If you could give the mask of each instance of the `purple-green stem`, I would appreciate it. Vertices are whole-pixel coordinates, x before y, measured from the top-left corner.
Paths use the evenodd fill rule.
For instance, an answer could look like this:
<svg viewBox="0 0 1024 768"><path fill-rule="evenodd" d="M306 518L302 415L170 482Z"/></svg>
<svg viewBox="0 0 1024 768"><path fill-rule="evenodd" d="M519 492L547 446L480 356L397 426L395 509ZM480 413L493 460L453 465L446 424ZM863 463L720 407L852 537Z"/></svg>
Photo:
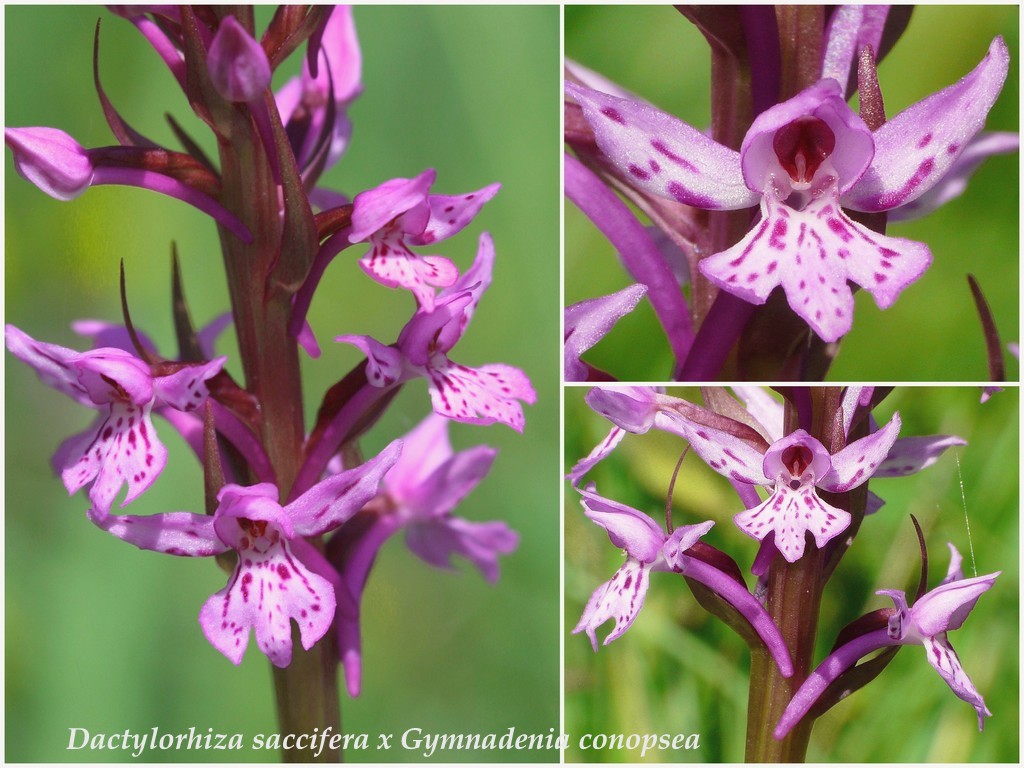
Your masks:
<svg viewBox="0 0 1024 768"><path fill-rule="evenodd" d="M814 662L814 652L822 592L827 579L823 568L825 551L820 551L808 537L804 555L793 564L776 554L768 575L766 610L778 627L792 655L794 670L792 677L783 678L767 652L753 654L748 702L746 757L747 762L804 762L814 719L803 719L784 739L776 740L772 734L793 695L810 673ZM845 434L834 427L841 416L841 390L837 387L813 387L796 394L798 400L810 401L810 415L809 431L833 454L845 447ZM800 415L788 397L785 402L785 434L800 428ZM850 494L822 494L826 502L846 510L850 505Z"/></svg>
<svg viewBox="0 0 1024 768"><path fill-rule="evenodd" d="M282 501L288 497L302 458L304 437L303 404L297 342L288 332L292 309L291 294L276 288L267 277L274 266L282 240L278 188L257 130L250 121L233 115L230 107L223 112L231 116L226 139L219 144L223 184L221 203L240 217L255 237L250 245L221 228L221 241L246 386L260 405L259 435L275 474ZM293 627L293 658L287 669L272 667L281 735L311 733L316 729L341 733L337 654L332 630L307 652ZM311 749L285 749L281 757L287 762L340 762L340 750L325 749L318 755ZM322 542L310 543L322 548Z"/></svg>

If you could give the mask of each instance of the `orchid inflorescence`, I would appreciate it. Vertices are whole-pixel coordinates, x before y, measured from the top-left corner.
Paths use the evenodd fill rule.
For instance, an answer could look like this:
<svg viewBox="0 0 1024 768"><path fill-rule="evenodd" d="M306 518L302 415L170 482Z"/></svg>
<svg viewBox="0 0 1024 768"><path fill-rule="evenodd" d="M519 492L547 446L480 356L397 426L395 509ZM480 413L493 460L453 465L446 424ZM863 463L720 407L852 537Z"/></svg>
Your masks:
<svg viewBox="0 0 1024 768"><path fill-rule="evenodd" d="M123 324L82 320L72 328L93 342L84 352L40 341L12 325L6 327L7 348L47 383L98 414L91 427L60 444L53 463L69 494L88 488L88 519L96 528L142 549L183 557L216 557L230 572L227 585L203 604L198 620L208 641L236 665L241 662L251 636L276 668L288 668L293 659L293 623L307 652L322 640L337 644L323 656L342 660L349 693L358 695L361 684L360 600L377 552L388 538L404 530L410 550L431 566L450 569L453 555L467 558L490 582L499 578L499 557L515 550L519 536L503 522L470 522L453 510L487 475L497 451L484 445L455 452L447 436L450 421L524 429L522 402L534 403L534 389L522 370L502 363L471 367L449 359L491 281L496 249L489 233L480 233L476 258L467 270L445 257L417 251L459 234L500 190L496 183L459 196L433 193L434 169L385 181L350 197L318 186L321 176L341 160L352 136L348 109L362 91L361 57L352 10L346 6L281 6L258 35L251 7L117 6L112 10L133 24L168 68L199 119L212 131L220 157L212 158L169 117L185 151L167 149L131 128L100 85L98 25L94 81L116 145L87 149L59 128L7 127L4 136L19 174L57 200L72 200L98 184L128 184L178 199L208 215L218 226L233 309L198 332L190 322L176 260L173 310L180 352L166 357L131 320L122 267ZM316 359L321 350L306 315L325 269L352 245L358 253L343 266L359 281L370 280L409 295L411 312L391 346L364 335L337 335L367 356L325 393L313 428L304 427L300 348ZM138 507L168 462L164 421L192 447L204 470L206 510L120 514L114 505ZM364 461L357 441L375 424L407 381L426 378L433 412ZM213 352L217 336L232 322L238 335L239 364ZM302 52L301 72L273 91L273 73L293 52Z"/></svg>
<svg viewBox="0 0 1024 768"><path fill-rule="evenodd" d="M965 579L957 549L949 543L952 556L948 575L937 588L927 591L927 551L916 519L923 563L917 598L909 601L903 590L881 589L896 605L868 613L839 632L832 653L815 665L812 656L821 597L842 558L885 502L867 488L872 479L905 477L932 466L947 449L967 443L954 435L901 437L902 421L897 411L880 427L872 413L888 392L887 387L781 388L783 403L761 387L703 388L703 406L651 387L599 387L586 391L586 405L613 425L596 447L567 473L587 518L605 530L614 546L623 550L626 563L593 592L574 631L587 633L596 652L600 626L615 621L603 644L621 638L639 617L654 572L682 575L701 606L736 630L754 652L746 758L801 760L812 722L844 697L876 678L900 645L924 645L927 659L954 693L977 710L979 729L991 714L949 642L947 633L961 627L981 595L994 585L998 572ZM685 477L685 456L694 452L707 467L728 480L735 492L733 507L723 510L741 532L759 542L748 566L757 583L748 589L740 564L715 541L715 526L722 518L673 523L673 502L685 508L694 482L673 474L663 525L644 512L602 494L589 475L628 440L653 430L676 438ZM857 664L881 649L886 652L869 663Z"/></svg>
<svg viewBox="0 0 1024 768"><path fill-rule="evenodd" d="M982 131L1007 77L1010 54L1002 37L993 39L976 67L961 80L888 117L876 66L906 27L909 9L886 6L727 7L679 6L679 11L706 37L712 52L712 119L710 129L685 123L581 64L567 61L565 77L565 194L612 244L634 284L615 293L574 304L565 310L565 376L569 381L602 380L622 373L598 369L579 358L646 298L656 314L674 358L673 371L650 379L821 380L854 322L854 290L867 291L881 310L890 307L905 289L924 277L934 257L928 244L886 234L887 223L924 216L960 195L981 163L993 155L1017 151L1018 134ZM1002 359L998 342L990 356L990 374L998 378ZM649 227L625 202L637 207L651 223ZM995 335L994 325L985 324L986 339ZM859 112L849 105L856 93Z"/></svg>

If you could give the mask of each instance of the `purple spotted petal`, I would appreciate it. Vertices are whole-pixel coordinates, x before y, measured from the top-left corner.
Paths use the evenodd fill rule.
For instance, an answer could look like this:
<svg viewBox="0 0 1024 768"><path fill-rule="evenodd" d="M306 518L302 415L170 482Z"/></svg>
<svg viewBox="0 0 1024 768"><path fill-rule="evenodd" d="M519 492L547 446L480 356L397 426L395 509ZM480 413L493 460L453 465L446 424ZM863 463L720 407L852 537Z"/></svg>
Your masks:
<svg viewBox="0 0 1024 768"><path fill-rule="evenodd" d="M788 185L789 173L782 167L775 145L779 132L796 121L813 119L824 123L835 142L827 156L827 161L838 177L839 191L845 191L861 176L870 164L873 153L873 144L870 131L861 119L847 106L838 83L827 78L807 88L795 96L762 112L754 121L747 133L741 147L741 164L743 176L749 189L764 194L781 179Z"/></svg>
<svg viewBox="0 0 1024 768"><path fill-rule="evenodd" d="M44 383L67 395L81 404L91 407L95 404L82 384L73 364L82 354L64 347L35 340L13 325L7 325L5 329L5 338L6 344L11 353L34 369Z"/></svg>
<svg viewBox="0 0 1024 768"><path fill-rule="evenodd" d="M240 552L238 564L226 587L213 595L202 607L199 618L204 634L212 645L236 665L240 663L248 644L250 630L254 630L258 647L275 666L284 668L290 664L292 653L291 619L298 625L303 647L308 650L327 632L333 619L335 607L334 589L329 581L312 572L292 555L287 541L281 540L263 552L248 550Z"/></svg>
<svg viewBox="0 0 1024 768"><path fill-rule="evenodd" d="M843 450L832 456L832 470L816 484L825 490L838 493L845 492L862 484L875 474L880 466L892 449L901 428L901 420L898 413L894 413L889 423L881 429L846 446Z"/></svg>
<svg viewBox="0 0 1024 768"><path fill-rule="evenodd" d="M493 364L472 368L443 360L432 364L425 369L434 411L441 415L463 423L481 424L504 423L520 433L523 429L525 421L519 399L529 404L535 403L536 394L527 376L519 369L504 364Z"/></svg>
<svg viewBox="0 0 1024 768"><path fill-rule="evenodd" d="M357 194L353 201L352 230L348 239L353 243L369 240L372 235L390 226L398 217L402 217L400 224L396 222L393 229L400 233L421 233L429 217L428 192L436 176L435 170L429 169L413 179L398 178L390 180L373 189Z"/></svg>
<svg viewBox="0 0 1024 768"><path fill-rule="evenodd" d="M749 536L762 541L771 531L775 532L775 545L789 563L795 562L802 556L805 546L805 532L811 532L819 549L849 526L851 517L849 513L823 502L817 495L813 486L807 485L795 490L786 485L779 485L768 499L756 508L737 514L734 519L738 527Z"/></svg>
<svg viewBox="0 0 1024 768"><path fill-rule="evenodd" d="M404 370L404 360L402 354L393 347L386 346L368 336L345 335L334 338L338 342L351 344L365 353L367 357L366 377L369 383L377 387L388 387L394 384L402 378Z"/></svg>
<svg viewBox="0 0 1024 768"><path fill-rule="evenodd" d="M109 412L88 430L93 436L88 442L84 439L74 442L74 448L69 448L62 471L62 479L69 493L73 494L92 481L89 497L94 509L102 515L107 514L114 500L124 485L128 485L128 492L121 506L125 506L144 492L164 468L167 458L167 450L158 439L150 418L150 405L139 407L123 403L112 403Z"/></svg>
<svg viewBox="0 0 1024 768"><path fill-rule="evenodd" d="M479 212L483 206L497 194L501 187L500 183L495 183L474 192L456 196L430 195L428 199L430 217L422 233L411 233L410 242L415 245L426 245L452 237L466 227Z"/></svg>
<svg viewBox="0 0 1024 768"><path fill-rule="evenodd" d="M94 167L87 152L68 134L57 129L45 127L28 128L5 128L5 142L12 151L17 172L24 178L55 199L66 201L73 199L82 194L91 185L94 174Z"/></svg>
<svg viewBox="0 0 1024 768"><path fill-rule="evenodd" d="M153 379L153 386L157 399L157 405L166 405L181 411L189 412L195 410L205 402L209 394L206 382L221 371L227 360L224 356L205 363L187 366L171 375Z"/></svg>
<svg viewBox="0 0 1024 768"><path fill-rule="evenodd" d="M114 536L141 549L180 556L198 557L211 556L227 551L230 547L219 539L214 528L214 517L186 512L172 512L147 516L104 516L90 515L97 526Z"/></svg>
<svg viewBox="0 0 1024 768"><path fill-rule="evenodd" d="M903 438L896 440L885 459L874 473L873 477L899 477L915 473L935 463L945 450L954 446L967 445L966 440L956 436L934 435L936 436L916 436Z"/></svg>
<svg viewBox="0 0 1024 768"><path fill-rule="evenodd" d="M686 431L686 436L695 452L715 471L733 481L754 485L771 485L775 480L766 476L763 468L764 456L747 442L725 432L701 425L689 425Z"/></svg>
<svg viewBox="0 0 1024 768"><path fill-rule="evenodd" d="M885 123L874 133L875 155L871 167L843 197L844 207L864 211L885 211L904 205L918 198L938 183L949 171L974 136L981 131L989 111L1001 91L1009 67L1009 54L1001 36L993 40L986 56L974 70L955 84L914 104Z"/></svg>
<svg viewBox="0 0 1024 768"><path fill-rule="evenodd" d="M614 618L615 626L604 640L605 646L619 637L631 626L643 604L649 584L650 567L644 565L632 558L628 558L625 563L610 580L597 588L592 595L577 626L573 629L573 635L585 630L595 651L597 650L596 629L609 620Z"/></svg>
<svg viewBox="0 0 1024 768"><path fill-rule="evenodd" d="M974 707L978 716L979 730L983 730L984 718L991 715L982 697L964 670L956 653L946 635L942 633L933 637L927 637L923 641L928 661L948 685L954 694Z"/></svg>
<svg viewBox="0 0 1024 768"><path fill-rule="evenodd" d="M941 178L925 193L908 203L890 211L888 215L888 222L913 220L927 215L959 196L964 192L970 179L983 162L992 156L1019 151L1019 134L1006 132L982 132L973 138Z"/></svg>
<svg viewBox="0 0 1024 768"><path fill-rule="evenodd" d="M565 338L563 351L564 361L564 376L566 381L582 381L587 380L589 369L580 359L581 355L600 341L620 319L632 311L647 292L646 285L635 284L613 294L583 301L566 308L564 315Z"/></svg>
<svg viewBox="0 0 1024 768"><path fill-rule="evenodd" d="M755 205L759 197L743 183L738 153L717 143L698 130L643 102L622 99L566 82L564 91L579 103L602 151L637 187L660 196L704 209L738 209Z"/></svg>
<svg viewBox="0 0 1024 768"><path fill-rule="evenodd" d="M737 244L700 262L700 270L716 285L750 303L763 304L776 286L782 285L791 308L825 341L835 341L848 332L852 324L854 301L846 280L852 280L871 293L880 308L889 307L905 287L919 278L931 263L931 253L924 244L877 234L850 220L829 195L824 194L799 212L767 197L762 202L762 220Z"/></svg>
<svg viewBox="0 0 1024 768"><path fill-rule="evenodd" d="M316 536L338 527L354 515L368 502L377 495L382 479L395 463L402 450L402 441L395 440L382 450L378 455L361 465L329 477L312 487L298 498L286 505L284 509L294 526L296 533L303 536Z"/></svg>
<svg viewBox="0 0 1024 768"><path fill-rule="evenodd" d="M626 505L601 496L596 491L596 487L592 484L584 489L577 489L582 496L581 503L585 513L590 520L605 529L614 545L618 548L625 549L629 557L642 563L651 564L658 558L667 539L663 529L647 515L640 511ZM697 533L697 539L702 534Z"/></svg>
<svg viewBox="0 0 1024 768"><path fill-rule="evenodd" d="M498 556L512 553L518 545L519 535L501 521L472 522L449 514L426 522L413 522L407 527L406 544L412 552L432 566L444 569L452 569L451 555L458 555L465 558L475 566L487 580L493 583L499 578Z"/></svg>

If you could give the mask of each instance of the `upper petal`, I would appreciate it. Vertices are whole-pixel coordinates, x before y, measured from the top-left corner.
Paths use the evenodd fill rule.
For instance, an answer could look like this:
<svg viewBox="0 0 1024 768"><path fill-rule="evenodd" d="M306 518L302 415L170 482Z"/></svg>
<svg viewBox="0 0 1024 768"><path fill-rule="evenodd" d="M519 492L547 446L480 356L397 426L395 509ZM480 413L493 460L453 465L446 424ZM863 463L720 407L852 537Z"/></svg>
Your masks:
<svg viewBox="0 0 1024 768"><path fill-rule="evenodd" d="M582 497L581 503L588 518L606 530L612 542L616 547L625 549L629 556L643 563L653 563L658 557L666 540L666 536L662 528L647 515L640 511L621 503L606 498L598 494L595 485L591 484L586 488L577 488Z"/></svg>
<svg viewBox="0 0 1024 768"><path fill-rule="evenodd" d="M747 133L741 147L741 163L743 176L749 188L763 193L767 188L770 175L778 173L781 168L774 144L779 130L802 118L814 118L825 123L833 134L834 145L827 156L837 175L840 191L845 191L861 176L870 163L874 150L871 133L863 121L846 103L839 85L835 80L825 79L805 89L795 96L762 112L754 121Z"/></svg>
<svg viewBox="0 0 1024 768"><path fill-rule="evenodd" d="M364 241L403 214L412 213L407 222L403 217L402 230L407 233L411 231L420 234L429 217L427 198L428 191L436 176L434 169L428 169L413 179L398 178L387 181L375 188L357 194L353 201L352 226L349 241L353 243Z"/></svg>
<svg viewBox="0 0 1024 768"><path fill-rule="evenodd" d="M414 245L426 245L452 237L468 225L486 203L496 195L501 187L500 183L494 183L483 188L467 194L450 196L444 195L429 195L428 200L430 215L428 221L422 233L415 233L409 238Z"/></svg>
<svg viewBox="0 0 1024 768"><path fill-rule="evenodd" d="M904 205L921 196L942 179L983 125L1005 81L1009 64L1008 50L1001 37L995 37L987 55L973 71L956 83L916 103L886 122L874 133L875 155L870 168L843 197L843 206L862 211L884 211Z"/></svg>
<svg viewBox="0 0 1024 768"><path fill-rule="evenodd" d="M153 387L160 405L168 405L180 411L193 411L205 402L209 393L207 381L219 373L227 361L227 357L220 357L205 363L184 366L178 371L167 376L160 377L153 379Z"/></svg>
<svg viewBox="0 0 1024 768"><path fill-rule="evenodd" d="M954 630L961 626L981 595L993 586L995 579L1001 572L996 572L991 574L945 583L925 594L912 607L911 614L914 627L921 636L927 637Z"/></svg>
<svg viewBox="0 0 1024 768"><path fill-rule="evenodd" d="M885 459L874 473L873 477L897 477L915 473L935 463L947 448L967 444L964 439L956 436L935 435L933 436L912 436L896 440Z"/></svg>
<svg viewBox="0 0 1024 768"><path fill-rule="evenodd" d="M404 499L451 458L453 453L448 434L449 420L435 414L431 413L402 438L403 445L401 454L384 479L384 487L393 498Z"/></svg>
<svg viewBox="0 0 1024 768"><path fill-rule="evenodd" d="M87 152L68 134L57 129L45 127L5 129L5 142L13 152L16 170L22 176L50 196L63 201L68 201L82 194L90 185L93 179L94 168Z"/></svg>
<svg viewBox="0 0 1024 768"><path fill-rule="evenodd" d="M716 142L698 130L643 102L622 99L566 82L564 91L580 104L602 151L630 180L634 186L666 198L704 209L735 209L749 207L757 202L758 196L745 187L740 169L740 157L738 153Z"/></svg>
<svg viewBox="0 0 1024 768"><path fill-rule="evenodd" d="M881 429L848 445L843 449L832 456L832 470L816 484L825 490L833 492L844 492L860 485L872 477L891 450L901 427L901 420L898 413L894 413L889 423Z"/></svg>
<svg viewBox="0 0 1024 768"><path fill-rule="evenodd" d="M383 477L395 463L402 449L402 442L395 439L376 456L363 464L325 479L285 506L285 511L290 518L297 534L304 536L315 536L338 527L354 515L377 494Z"/></svg>
<svg viewBox="0 0 1024 768"><path fill-rule="evenodd" d="M428 520L440 517L452 511L487 475L497 454L497 450L488 446L481 445L456 453L443 463L422 482L415 486L405 488L399 500L414 520ZM447 422L444 418L432 414L437 418Z"/></svg>

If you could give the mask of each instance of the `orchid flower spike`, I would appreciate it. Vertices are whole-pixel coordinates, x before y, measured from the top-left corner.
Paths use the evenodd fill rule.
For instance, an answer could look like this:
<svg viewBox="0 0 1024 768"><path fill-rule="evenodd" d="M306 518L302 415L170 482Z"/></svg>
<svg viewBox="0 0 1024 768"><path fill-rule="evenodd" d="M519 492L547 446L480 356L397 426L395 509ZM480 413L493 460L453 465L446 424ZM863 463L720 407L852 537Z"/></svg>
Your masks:
<svg viewBox="0 0 1024 768"><path fill-rule="evenodd" d="M983 699L964 670L946 634L961 627L983 593L990 589L1001 571L965 580L961 567L962 557L950 542L951 560L947 575L939 586L923 595L912 606L908 606L905 592L898 590L881 590L877 594L890 596L895 604L889 616L887 627L866 632L835 649L812 673L793 696L774 732L775 739L782 739L804 717L828 686L860 659L884 647L903 645L924 645L927 660L948 685L955 695L975 707L978 717L979 730L983 728L984 718L991 715Z"/></svg>
<svg viewBox="0 0 1024 768"><path fill-rule="evenodd" d="M737 610L754 628L773 656L783 676L792 675L792 663L784 641L778 629L759 602L732 576L707 563L685 554L713 527L714 521L677 527L670 536L647 515L633 508L600 496L593 484L584 489L578 489L583 497L581 503L587 517L605 530L613 544L625 551L626 560L612 578L594 591L573 633L585 632L597 652L596 629L612 618L616 624L604 640L604 646L621 636L631 626L643 605L652 572L674 572L696 580L717 593Z"/></svg>
<svg viewBox="0 0 1024 768"><path fill-rule="evenodd" d="M301 537L318 536L341 526L377 494L382 477L392 467L401 451L401 441L395 441L371 460L355 468L330 477L282 508L277 487L267 482L252 486L225 485L218 494L218 506L213 516L178 511L148 516L107 516L93 521L105 531L139 548L184 557L207 557L234 549L239 558L226 587L209 598L200 611L199 620L208 642L235 664L240 664L248 644L250 629L255 632L257 645L275 666L288 667L292 653L292 619L298 626L303 647L308 650L328 631L334 616L336 601L334 585L320 574L332 570L320 552Z"/></svg>
<svg viewBox="0 0 1024 768"><path fill-rule="evenodd" d="M36 370L42 381L87 407L100 411L98 418L87 430L63 442L54 458L70 495L92 482L89 497L95 513L105 516L122 487L127 484L128 491L122 507L137 498L153 483L166 464L167 450L158 438L151 420L151 411L158 406L190 413L203 405L208 397L207 380L219 373L228 358L220 357L205 363L183 366L171 375L155 376L147 363L121 349L105 347L82 352L38 341L9 324L6 328L6 346L18 358Z"/></svg>
<svg viewBox="0 0 1024 768"><path fill-rule="evenodd" d="M642 101L620 98L567 82L564 90L580 105L602 152L633 187L698 208L726 211L760 205L760 219L740 243L700 261L700 272L722 289L752 304L763 304L775 287L782 286L790 306L826 342L836 341L852 328L853 298L848 279L870 293L882 310L892 304L902 290L920 277L932 262L927 245L879 234L852 220L842 209L872 212L889 211L912 203L944 180L981 128L1006 79L1009 57L1005 43L997 36L983 61L962 80L906 109L873 132L845 102L843 88L835 79L825 78L791 98L762 112L753 122L738 153Z"/></svg>

